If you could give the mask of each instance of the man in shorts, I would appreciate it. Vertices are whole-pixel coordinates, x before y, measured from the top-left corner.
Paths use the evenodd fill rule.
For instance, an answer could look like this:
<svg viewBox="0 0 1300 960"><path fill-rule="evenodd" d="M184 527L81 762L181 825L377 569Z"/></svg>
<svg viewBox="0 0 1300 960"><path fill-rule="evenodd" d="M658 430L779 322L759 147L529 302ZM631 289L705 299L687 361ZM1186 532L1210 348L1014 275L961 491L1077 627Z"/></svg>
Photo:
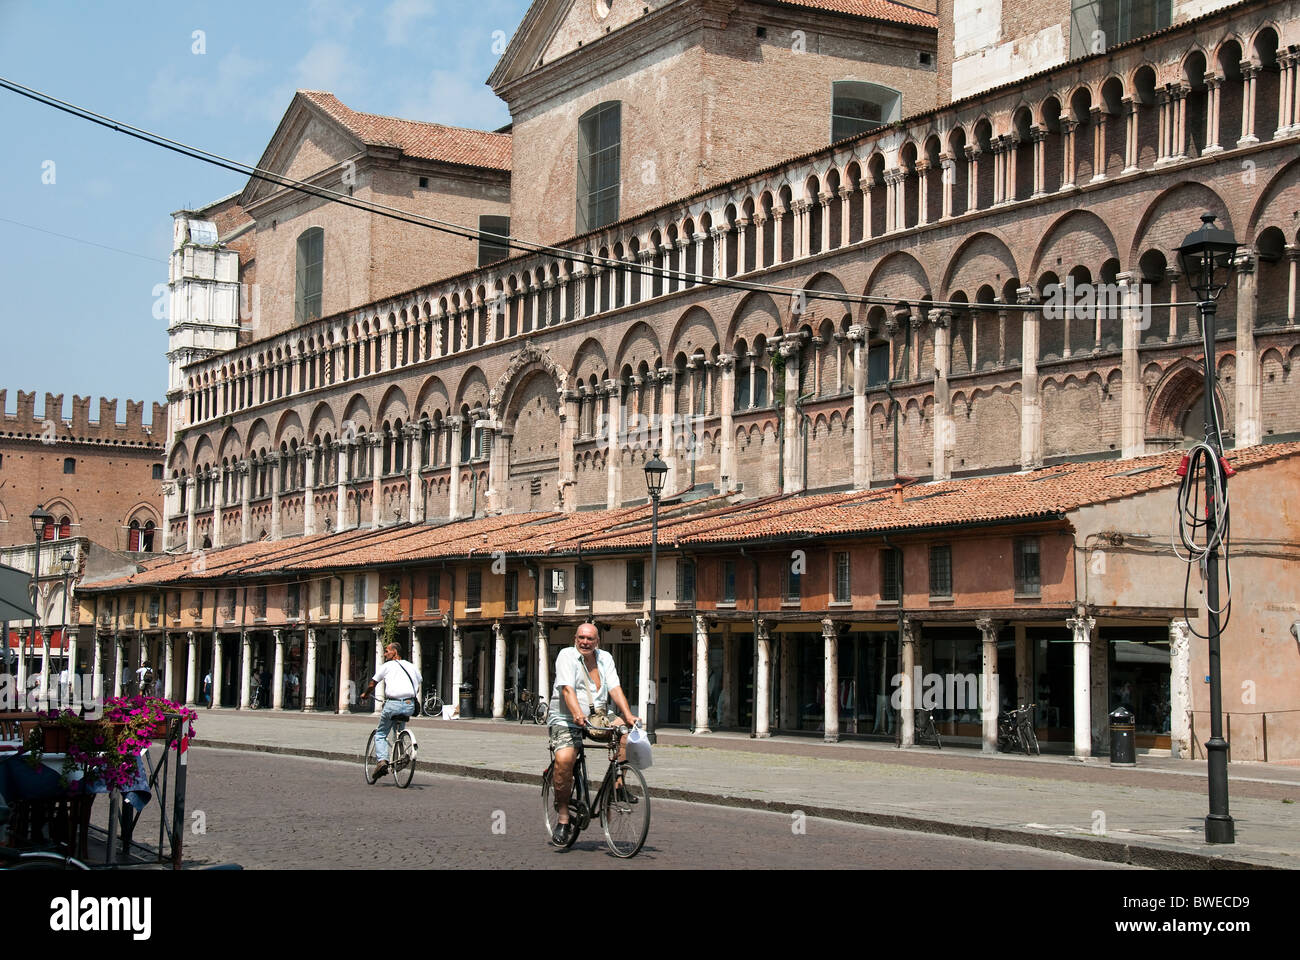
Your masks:
<svg viewBox="0 0 1300 960"><path fill-rule="evenodd" d="M552 839L556 845L567 846L576 828L569 822L569 804L573 783L573 770L580 744L592 710L607 710L611 702L629 729L639 720L632 712L621 687L613 657L606 651L599 649L600 635L595 623L582 623L577 629L574 646L564 649L557 658L549 714L550 745L555 762L553 779L557 814L557 824ZM626 736L620 742L620 759L625 758Z"/></svg>

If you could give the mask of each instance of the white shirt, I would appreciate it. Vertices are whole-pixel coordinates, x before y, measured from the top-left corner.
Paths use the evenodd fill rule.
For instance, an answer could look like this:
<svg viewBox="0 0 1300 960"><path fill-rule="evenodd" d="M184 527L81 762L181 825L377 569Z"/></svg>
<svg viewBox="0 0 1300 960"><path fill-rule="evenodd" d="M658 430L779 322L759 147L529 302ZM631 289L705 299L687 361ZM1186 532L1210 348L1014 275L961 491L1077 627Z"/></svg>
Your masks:
<svg viewBox="0 0 1300 960"><path fill-rule="evenodd" d="M581 652L573 645L561 651L557 658L553 688L549 711L551 725L573 727L577 726L564 701L561 688L567 686L574 689L580 709L585 717L591 713L591 694L594 689L594 706L608 709L610 692L621 685L613 657L603 649L598 648L596 652L597 666L600 682L598 686L590 681Z"/></svg>
<svg viewBox="0 0 1300 960"><path fill-rule="evenodd" d="M379 669L373 678L377 685L383 682L385 698L390 699L404 699L413 698L418 694L412 680L417 684L422 680L417 668L411 663L400 659L395 661L386 661Z"/></svg>

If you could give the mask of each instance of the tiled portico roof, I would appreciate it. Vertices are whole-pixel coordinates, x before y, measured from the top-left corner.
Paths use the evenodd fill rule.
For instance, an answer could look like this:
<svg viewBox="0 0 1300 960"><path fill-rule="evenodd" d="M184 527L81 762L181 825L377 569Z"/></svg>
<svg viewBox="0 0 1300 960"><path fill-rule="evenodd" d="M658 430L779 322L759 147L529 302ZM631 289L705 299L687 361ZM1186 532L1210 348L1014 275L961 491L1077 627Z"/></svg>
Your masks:
<svg viewBox="0 0 1300 960"><path fill-rule="evenodd" d="M400 148L404 154L411 157L459 165L506 171L511 170L512 154L512 137L508 135L358 112L348 107L330 92L299 90L299 94L318 107L362 142L371 145Z"/></svg>
<svg viewBox="0 0 1300 960"><path fill-rule="evenodd" d="M660 506L659 540L665 549L708 549L733 544L782 542L1055 519L1083 507L1105 503L1175 486L1181 450L1141 458L1062 464L1033 471L908 485L898 495L892 488L743 500L721 495L688 502L670 500ZM489 562L495 553L520 559L647 551L650 544L650 506L645 504L613 510L508 514L437 524L410 524L241 545L204 553L201 565L190 555L150 559L136 575L82 585L83 592L194 582L212 582L479 558ZM1231 450L1230 463L1245 476L1232 483L1249 482L1251 469L1300 454L1300 441Z"/></svg>
<svg viewBox="0 0 1300 960"><path fill-rule="evenodd" d="M878 20L894 22L937 29L939 19L935 15L907 5L886 0L775 0L778 6L801 7L857 16Z"/></svg>

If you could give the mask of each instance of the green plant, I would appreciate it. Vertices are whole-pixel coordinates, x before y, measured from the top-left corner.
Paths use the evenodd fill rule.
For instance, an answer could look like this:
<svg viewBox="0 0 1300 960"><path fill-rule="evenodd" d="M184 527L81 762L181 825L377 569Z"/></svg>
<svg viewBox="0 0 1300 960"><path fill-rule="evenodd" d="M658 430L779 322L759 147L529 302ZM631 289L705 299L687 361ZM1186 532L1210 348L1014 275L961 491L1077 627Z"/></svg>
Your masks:
<svg viewBox="0 0 1300 960"><path fill-rule="evenodd" d="M400 593L398 583L390 583L386 589L386 598L382 606L382 620L381 635L385 646L396 641L396 637L401 615Z"/></svg>

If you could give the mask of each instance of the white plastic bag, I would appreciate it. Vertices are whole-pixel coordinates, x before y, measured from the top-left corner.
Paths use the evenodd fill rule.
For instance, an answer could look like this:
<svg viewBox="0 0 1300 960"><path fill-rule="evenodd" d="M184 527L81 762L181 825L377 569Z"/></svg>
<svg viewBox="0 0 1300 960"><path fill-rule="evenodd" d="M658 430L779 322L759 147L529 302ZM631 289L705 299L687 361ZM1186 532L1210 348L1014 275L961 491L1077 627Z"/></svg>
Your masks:
<svg viewBox="0 0 1300 960"><path fill-rule="evenodd" d="M628 763L636 769L645 770L652 766L653 761L651 744L647 735L639 724L629 731L626 743L626 754Z"/></svg>

